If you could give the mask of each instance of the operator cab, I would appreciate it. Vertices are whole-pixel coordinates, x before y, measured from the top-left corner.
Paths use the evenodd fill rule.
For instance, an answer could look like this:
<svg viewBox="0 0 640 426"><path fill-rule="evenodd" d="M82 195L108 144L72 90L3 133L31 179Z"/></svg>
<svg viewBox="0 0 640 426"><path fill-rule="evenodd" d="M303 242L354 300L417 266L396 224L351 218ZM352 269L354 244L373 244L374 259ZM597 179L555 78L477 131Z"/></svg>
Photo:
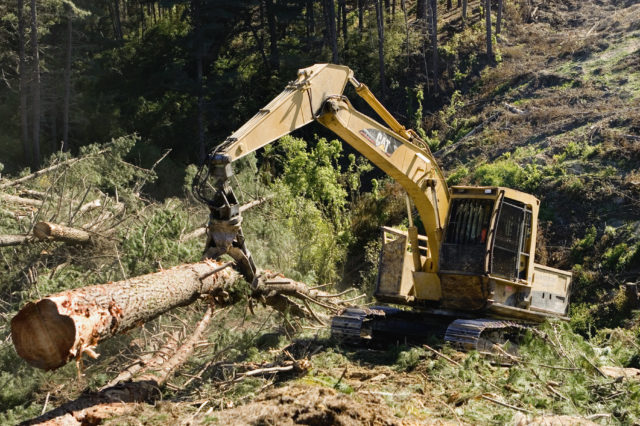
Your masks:
<svg viewBox="0 0 640 426"><path fill-rule="evenodd" d="M535 227L533 211L537 214L539 201L533 196L504 188L468 187L453 187L450 211L441 250L440 267L440 274L485 275L489 274L505 280L521 282L529 282L530 260L535 249L532 245L532 231Z"/></svg>
<svg viewBox="0 0 640 426"><path fill-rule="evenodd" d="M534 196L504 187L459 187L451 187L451 200L440 248L438 281L424 279L426 274L415 269L412 260L413 253L407 232L384 227L377 288L375 295L377 300L455 312L476 312L483 315L541 321L548 316L565 316L569 300L570 273L534 263L537 223L540 202ZM419 235L417 247L423 264L428 261L431 248L425 236Z"/></svg>

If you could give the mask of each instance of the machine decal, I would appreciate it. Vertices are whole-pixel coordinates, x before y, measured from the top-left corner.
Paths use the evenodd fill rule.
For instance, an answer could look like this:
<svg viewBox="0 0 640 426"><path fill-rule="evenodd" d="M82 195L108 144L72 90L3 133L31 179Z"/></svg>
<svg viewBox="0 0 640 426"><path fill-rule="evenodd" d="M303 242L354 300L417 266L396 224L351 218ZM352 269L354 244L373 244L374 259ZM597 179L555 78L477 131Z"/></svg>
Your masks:
<svg viewBox="0 0 640 426"><path fill-rule="evenodd" d="M367 140L377 147L378 147L383 151L390 157L394 152L402 143L384 132L376 129L364 129L359 131Z"/></svg>

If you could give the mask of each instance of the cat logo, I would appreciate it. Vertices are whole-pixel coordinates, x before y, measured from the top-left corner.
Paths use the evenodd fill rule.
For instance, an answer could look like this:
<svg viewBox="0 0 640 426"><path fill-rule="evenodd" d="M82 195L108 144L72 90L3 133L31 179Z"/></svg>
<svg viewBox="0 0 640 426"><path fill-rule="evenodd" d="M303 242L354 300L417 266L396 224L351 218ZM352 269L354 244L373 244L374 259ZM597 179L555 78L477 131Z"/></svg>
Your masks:
<svg viewBox="0 0 640 426"><path fill-rule="evenodd" d="M364 129L360 130L360 134L364 136L367 140L375 146L379 148L389 156L391 156L394 152L401 144L401 142L385 133L379 130L375 129Z"/></svg>

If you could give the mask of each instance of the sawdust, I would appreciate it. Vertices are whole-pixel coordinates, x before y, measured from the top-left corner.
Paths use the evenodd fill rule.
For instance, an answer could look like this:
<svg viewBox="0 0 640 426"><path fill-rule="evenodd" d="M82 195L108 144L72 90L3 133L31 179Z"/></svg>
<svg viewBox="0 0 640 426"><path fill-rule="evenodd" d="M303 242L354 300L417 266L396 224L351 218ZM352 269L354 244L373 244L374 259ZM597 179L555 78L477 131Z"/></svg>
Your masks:
<svg viewBox="0 0 640 426"><path fill-rule="evenodd" d="M418 421L397 418L379 395L364 393L346 395L330 388L297 384L293 384L272 390L248 404L202 416L196 421L201 422L211 422L213 416L218 424L233 425L312 425L316 426L331 425L341 426L358 425L410 425L425 424L424 420ZM446 424L441 422L425 423L428 424Z"/></svg>

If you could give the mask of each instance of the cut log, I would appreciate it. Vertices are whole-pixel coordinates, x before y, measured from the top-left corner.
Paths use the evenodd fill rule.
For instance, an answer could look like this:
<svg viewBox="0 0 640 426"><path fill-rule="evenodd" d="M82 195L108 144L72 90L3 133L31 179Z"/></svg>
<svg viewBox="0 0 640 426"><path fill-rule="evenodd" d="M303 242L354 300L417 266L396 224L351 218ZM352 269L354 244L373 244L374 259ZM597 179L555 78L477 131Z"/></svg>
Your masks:
<svg viewBox="0 0 640 426"><path fill-rule="evenodd" d="M31 240L29 235L23 235L19 234L15 235L7 234L9 235L0 235L0 247L4 247L24 244L25 243L31 241Z"/></svg>
<svg viewBox="0 0 640 426"><path fill-rule="evenodd" d="M86 353L91 356L96 345L103 340L142 324L175 307L190 304L203 294L221 295L238 280L239 275L230 268L225 268L221 262L205 261L199 263L182 265L166 270L113 283L91 286L62 292L25 305L11 321L12 340L19 355L33 366L46 370L58 369L72 359Z"/></svg>
<svg viewBox="0 0 640 426"><path fill-rule="evenodd" d="M274 197L271 195L266 197L261 197L245 204L239 207L240 213L242 213L256 206L260 205Z"/></svg>
<svg viewBox="0 0 640 426"><path fill-rule="evenodd" d="M27 425L67 425L98 424L104 420L117 415L122 415L132 412L140 402L154 402L160 395L160 389L170 378L177 367L184 363L193 352L196 344L201 338L204 331L208 326L214 316L213 308L210 304L205 314L189 337L178 349L176 341L169 342L152 357L143 376L139 377L135 382L121 382L104 387L98 392L85 394L73 401L67 403L39 417L23 423ZM166 350L171 350L171 356L167 354Z"/></svg>
<svg viewBox="0 0 640 426"><path fill-rule="evenodd" d="M96 199L83 205L78 208L78 214L82 214L88 211L96 209L102 207L102 203L100 199Z"/></svg>
<svg viewBox="0 0 640 426"><path fill-rule="evenodd" d="M179 241L184 242L189 241L193 239L200 238L206 235L206 227L202 227L194 230L184 235Z"/></svg>
<svg viewBox="0 0 640 426"><path fill-rule="evenodd" d="M39 222L34 226L33 233L34 237L40 240L61 241L69 243L73 243L80 244L89 242L91 238L91 234L83 230L49 222Z"/></svg>
<svg viewBox="0 0 640 426"><path fill-rule="evenodd" d="M527 114L527 111L523 110L505 102L503 104L508 111L514 114L521 115Z"/></svg>
<svg viewBox="0 0 640 426"><path fill-rule="evenodd" d="M137 381L117 385L102 392L88 393L73 401L67 403L37 418L21 423L21 426L33 425L62 426L100 424L102 420L118 415L124 415L132 411L139 403L156 400L160 395L160 391L155 381Z"/></svg>
<svg viewBox="0 0 640 426"><path fill-rule="evenodd" d="M38 207L42 206L43 202L42 200L37 200L29 198L25 198L17 196L6 194L0 194L0 200L13 204L33 206L34 207Z"/></svg>
<svg viewBox="0 0 640 426"><path fill-rule="evenodd" d="M20 191L20 196L38 199L40 200L44 200L48 198L48 194L45 192L35 190L27 189L23 189L21 190Z"/></svg>

